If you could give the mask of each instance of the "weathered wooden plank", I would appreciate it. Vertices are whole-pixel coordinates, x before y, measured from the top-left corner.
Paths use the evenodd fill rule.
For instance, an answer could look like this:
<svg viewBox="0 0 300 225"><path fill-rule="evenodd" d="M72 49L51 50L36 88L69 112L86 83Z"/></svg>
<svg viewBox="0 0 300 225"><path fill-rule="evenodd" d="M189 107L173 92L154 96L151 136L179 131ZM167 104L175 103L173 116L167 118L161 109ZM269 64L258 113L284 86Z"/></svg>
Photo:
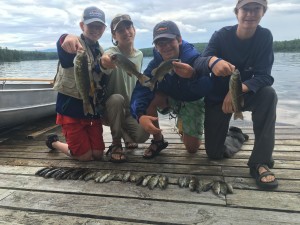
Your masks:
<svg viewBox="0 0 300 225"><path fill-rule="evenodd" d="M18 148L20 149L0 149L1 157L4 158L43 158L50 157L50 158L55 156L55 159L64 159L67 157L63 153L57 152L53 152L49 153L49 150L41 149L43 148L38 149L34 149L30 148L25 150ZM200 150L195 154L190 154L184 149L178 149L166 148L168 149L163 151L168 151L166 157L183 157L204 158L208 158L204 150ZM293 152L291 151L279 151L275 150L272 157L276 160L300 161L300 151ZM144 152L144 149L141 148L133 150L127 150L127 156L133 159L137 158L142 156ZM248 159L250 156L252 151L246 150L241 150L231 158L242 159ZM26 154L23 153L26 152Z"/></svg>
<svg viewBox="0 0 300 225"><path fill-rule="evenodd" d="M278 179L283 180L289 180L281 182L280 180L280 190L292 190L290 191L296 190L300 190L298 187L298 182L294 183L292 182L300 180L300 175L299 170L289 169L278 169L274 168L276 169L272 169ZM236 177L238 179L234 182L241 180L242 179L248 182L250 176L248 167L226 167L222 166L222 174L232 183ZM2 165L0 168L0 173L4 174L27 175L32 175L44 166L37 167L31 166L14 166ZM218 173L214 174L207 174L194 171L196 170L187 171L182 170L182 168L174 168L172 173L168 175L184 174L182 172L186 172L186 174L192 174L206 176L208 180L209 178L213 180ZM216 169L213 167L209 168L205 167L199 167L200 171L202 168L214 171ZM133 170L129 166L125 170L119 169L123 171L136 171L138 170ZM254 179L250 178L252 186L256 188L256 186L254 183ZM141 168L139 171L143 171L147 172L147 170ZM111 167L112 170L117 170L115 167ZM77 167L85 167L78 164ZM294 187L290 187L290 183L292 183ZM159 173L168 172L166 171L160 171ZM152 169L150 171L157 172ZM86 168L91 166L85 166ZM100 170L102 168L96 168ZM218 175L221 176L221 174ZM96 167L91 167L94 168Z"/></svg>
<svg viewBox="0 0 300 225"><path fill-rule="evenodd" d="M77 195L66 193L56 193L38 192L22 191L16 190L11 195L0 201L0 206L15 209L37 211L45 213L61 213L77 215L82 217L94 215L98 218L112 219L139 222L149 222L175 224L194 224L198 223L211 224L226 224L235 221L254 221L259 224L294 223L300 222L300 214L295 214L291 217L290 213L271 211L245 209L241 209L226 207L197 204L187 204L180 202L148 200L97 196ZM283 205L279 201L278 209Z"/></svg>
<svg viewBox="0 0 300 225"><path fill-rule="evenodd" d="M249 168L247 167L232 167L228 166L228 167L223 166L222 168L222 172L224 176L237 177L250 177L249 170ZM281 179L300 180L300 174L299 170L289 169L277 169L275 164L275 168L272 169L272 172L274 172L277 178Z"/></svg>
<svg viewBox="0 0 300 225"><path fill-rule="evenodd" d="M23 146L24 148L28 146L32 146L32 147L36 146L40 146L44 148L46 148L44 140L40 141L36 140L23 140L11 139L7 139L0 143L0 148L4 147L13 146ZM281 139L276 139L275 142L275 149L277 145L279 147L283 145L284 146L296 146L293 148L297 148L299 151L300 141L300 140L295 139L291 139L292 137L291 138ZM178 138L173 137L172 139L166 139L169 143L170 146L179 144L179 145L183 146L183 145L182 141ZM254 142L253 140L249 140L243 144L244 147L249 146L248 148L252 149L253 147ZM105 138L105 143L107 147L111 144L111 139L107 140ZM144 144L149 145L151 140L150 138L147 142L141 144ZM204 141L202 144L202 148L204 148ZM60 140L64 141L64 138Z"/></svg>
<svg viewBox="0 0 300 225"><path fill-rule="evenodd" d="M226 204L224 196L217 197L211 192L204 192L200 193L192 192L187 188L181 188L177 185L169 184L166 190L160 190L158 187L151 191L147 187L137 186L133 183L129 182L125 183L117 181L112 181L108 183L99 183L92 181L84 182L86 181L70 180L56 180L52 178L46 179L42 177L18 175L6 175L0 174L0 187L8 189L18 189L34 191L61 192L66 192L75 194L82 193L89 195L93 195L110 196L128 198L136 198L156 200L162 200L186 202L203 203L220 205L224 205ZM203 182L207 183L213 180L201 177Z"/></svg>
<svg viewBox="0 0 300 225"><path fill-rule="evenodd" d="M292 193L266 192L246 190L235 190L235 195L227 195L227 204L231 206L240 207L258 208L263 209L272 209L289 211L298 212L300 213L300 207L299 203L300 201L300 197L298 193Z"/></svg>
<svg viewBox="0 0 300 225"><path fill-rule="evenodd" d="M102 224L109 225L132 225L130 224L136 225L147 224L145 223L138 223L122 221L110 220L89 218L88 214L85 218L73 216L63 215L57 213L55 214L50 214L39 212L22 211L18 210L0 208L0 224L21 225L37 225L35 224L42 225L72 225L76 224L93 225L104 225Z"/></svg>
<svg viewBox="0 0 300 225"><path fill-rule="evenodd" d="M33 144L28 145L16 144L6 145L8 144L0 144L0 152L5 151L26 151L45 152L49 152L49 150L46 146L44 142L38 144L37 143L33 145ZM300 147L297 145L282 144L284 145L275 145L274 150L274 151L278 151L289 152L287 151L296 152L300 152ZM179 143L173 144L175 143L169 143L168 148L166 148L174 151L179 150L183 152L186 152L185 147L183 143ZM248 151L252 151L253 147L253 144L248 144L247 142L242 146L241 150ZM139 144L139 150L143 150L149 146L150 142L146 142L146 143ZM201 150L205 150L205 148L204 144L201 144L199 149ZM111 143L107 142L108 143L105 143L107 149Z"/></svg>
<svg viewBox="0 0 300 225"><path fill-rule="evenodd" d="M1 189L0 190L0 202L3 198L4 199L8 196L14 192L13 190Z"/></svg>
<svg viewBox="0 0 300 225"><path fill-rule="evenodd" d="M149 162L148 164L142 163L133 163L129 165L125 163L121 164L115 164L108 162L104 162L102 163L98 162L94 162L84 163L75 161L70 159L66 160L40 159L4 159L0 158L0 165L23 166L29 166L44 167L48 166L65 167L78 167L89 168L106 169L110 169L126 171L130 170L131 171L151 172L156 173L174 173L183 174L206 175L213 175L218 176L222 175L221 166L217 165L217 166L190 165L188 166L184 165L160 164L154 164Z"/></svg>
<svg viewBox="0 0 300 225"><path fill-rule="evenodd" d="M225 177L225 181L230 183L233 185L234 189L243 189L258 190L258 188L253 178L237 177ZM280 177L276 174L277 179L279 183L279 184L278 188L273 190L275 192L291 192L295 193L299 192L300 188L300 180L291 180L283 178L278 178Z"/></svg>
<svg viewBox="0 0 300 225"><path fill-rule="evenodd" d="M85 193L87 190L84 186L86 182L82 181L77 182L77 181L58 181L54 179L46 179L39 177L34 176L34 173L39 169L29 168L25 167L24 171L15 168L10 170L0 170L0 187L11 188L18 188L35 189L35 186L37 186L36 190L48 190L48 186L51 190L51 185L54 183L53 191L61 191L65 190L64 182L68 184L73 183L76 185L75 192L80 190L81 188L85 189ZM237 176L235 177L225 177L225 180L233 184L234 188L243 189L257 189L254 179L241 176ZM279 180L279 187L274 191L295 192L300 191L300 180L293 180L286 177L281 178L277 173L276 175ZM213 180L222 179L221 177L211 176L205 175L207 176L197 176L202 180L207 183ZM166 174L170 179L174 181L176 177L181 176L174 173L175 174ZM109 187L113 187L115 183L119 183L121 188L126 187L120 182L110 183ZM112 194L109 190L107 194ZM58 183L59 183L59 187L56 187ZM103 186L106 188L108 186ZM92 186L89 187L92 188ZM119 187L116 188L119 189ZM76 189L79 188L79 190Z"/></svg>
<svg viewBox="0 0 300 225"><path fill-rule="evenodd" d="M123 165L127 167L127 169L130 164L130 168L136 168L136 164L140 166L137 168L142 168L153 167L152 164L159 164L155 167L165 168L166 165L171 166L175 168L179 165L190 165L187 167L192 169L198 165L205 166L229 166L244 167L247 165L248 159L240 159L236 158L232 159L212 160L207 158L195 158L190 155L185 157L168 157L166 151L161 153L160 157L153 159L146 160L141 157L137 156L128 156L128 162L121 165L111 164L113 163L108 162L108 158L103 158L103 163L95 162L89 162L92 168L96 163L98 167L123 167ZM24 165L45 166L49 165L58 166L64 164L67 166L86 164L74 161L70 159L66 156L63 158L56 154L55 155L51 154L52 157L35 156L37 158L32 158L25 156L22 158L0 158L0 163L4 165ZM300 169L300 161L289 161L278 159L275 167L279 169Z"/></svg>

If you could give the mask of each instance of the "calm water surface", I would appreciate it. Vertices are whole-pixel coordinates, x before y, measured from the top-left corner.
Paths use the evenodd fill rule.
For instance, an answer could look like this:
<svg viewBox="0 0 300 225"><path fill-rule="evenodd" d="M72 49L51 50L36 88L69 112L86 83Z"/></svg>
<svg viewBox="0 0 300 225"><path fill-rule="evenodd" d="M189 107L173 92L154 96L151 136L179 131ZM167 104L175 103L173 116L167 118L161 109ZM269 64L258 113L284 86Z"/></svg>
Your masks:
<svg viewBox="0 0 300 225"><path fill-rule="evenodd" d="M279 100L277 114L277 122L283 123L294 124L300 127L300 94L299 90L300 84L300 78L299 74L300 68L300 53L275 53L275 62L273 67L272 74L275 79L273 86L277 92ZM0 63L0 77L23 78L38 78L53 79L56 73L57 67L57 60L42 60L40 61L26 61L20 62ZM146 57L144 59L143 70L145 68L151 59ZM251 119L250 114L246 114L246 121Z"/></svg>

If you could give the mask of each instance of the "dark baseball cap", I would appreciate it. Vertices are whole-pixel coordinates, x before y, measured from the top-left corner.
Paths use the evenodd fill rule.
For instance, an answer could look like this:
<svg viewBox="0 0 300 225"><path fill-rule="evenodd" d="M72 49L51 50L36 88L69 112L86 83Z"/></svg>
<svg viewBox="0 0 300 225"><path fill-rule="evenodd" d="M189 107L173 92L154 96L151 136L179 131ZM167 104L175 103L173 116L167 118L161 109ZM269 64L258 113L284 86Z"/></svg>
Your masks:
<svg viewBox="0 0 300 225"><path fill-rule="evenodd" d="M267 0L238 0L236 7L238 9L239 9L245 5L251 3L257 3L263 5L266 9L267 7Z"/></svg>
<svg viewBox="0 0 300 225"><path fill-rule="evenodd" d="M118 25L122 22L128 22L132 24L133 24L133 23L130 16L126 14L117 14L112 20L110 27L111 27L111 32L113 32L117 29Z"/></svg>
<svg viewBox="0 0 300 225"><path fill-rule="evenodd" d="M105 25L106 27L105 20L105 15L103 11L98 8L94 6L90 6L92 7L87 7L84 11L82 17L82 22L87 25L93 22L99 22Z"/></svg>
<svg viewBox="0 0 300 225"><path fill-rule="evenodd" d="M162 38L168 38L173 39L177 37L175 36L181 36L181 34L177 25L172 21L168 21L164 20L165 21L162 21L155 26L153 30L153 44L157 39Z"/></svg>

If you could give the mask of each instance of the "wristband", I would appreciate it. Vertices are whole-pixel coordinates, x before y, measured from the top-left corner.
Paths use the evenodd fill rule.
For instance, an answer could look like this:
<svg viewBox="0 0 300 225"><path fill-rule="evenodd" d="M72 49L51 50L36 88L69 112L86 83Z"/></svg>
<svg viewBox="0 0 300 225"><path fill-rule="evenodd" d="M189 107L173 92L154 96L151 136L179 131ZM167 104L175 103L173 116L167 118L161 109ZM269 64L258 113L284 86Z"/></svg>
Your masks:
<svg viewBox="0 0 300 225"><path fill-rule="evenodd" d="M222 58L221 58L219 58L213 62L210 68L211 72L213 68L221 59L222 61Z"/></svg>

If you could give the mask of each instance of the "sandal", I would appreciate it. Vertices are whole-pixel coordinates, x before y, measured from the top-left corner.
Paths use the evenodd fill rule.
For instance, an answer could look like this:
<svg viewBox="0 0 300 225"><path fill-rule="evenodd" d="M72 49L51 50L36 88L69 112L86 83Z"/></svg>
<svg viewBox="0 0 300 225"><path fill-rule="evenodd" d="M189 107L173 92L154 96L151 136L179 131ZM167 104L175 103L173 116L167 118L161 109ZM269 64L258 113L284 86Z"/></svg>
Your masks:
<svg viewBox="0 0 300 225"><path fill-rule="evenodd" d="M278 182L276 178L273 181L269 182L263 182L261 179L270 175L275 177L274 173L270 171L269 167L267 165L261 164L256 165L258 166L252 167L250 169L250 173L251 175L256 181L257 186L261 188L266 190L273 189L278 187ZM262 167L264 168L268 171L266 171L261 174L259 174L259 168L261 168Z"/></svg>
<svg viewBox="0 0 300 225"><path fill-rule="evenodd" d="M46 142L45 140L46 145L49 149L54 150L52 151L56 150L52 145L53 142L59 141L59 139L57 135L55 134L49 134L47 137Z"/></svg>
<svg viewBox="0 0 300 225"><path fill-rule="evenodd" d="M114 144L110 145L108 151L106 153L107 156L109 153L109 161L115 163L119 163L126 162L127 160L125 155L123 151L122 145L118 144L112 145ZM114 157L112 156L113 154L114 156Z"/></svg>
<svg viewBox="0 0 300 225"><path fill-rule="evenodd" d="M133 149L138 148L138 144L133 142L125 142L125 148L129 149Z"/></svg>
<svg viewBox="0 0 300 225"><path fill-rule="evenodd" d="M152 139L151 141L151 145L147 148L145 152L150 153L152 154L148 155L144 153L143 158L148 159L154 158L155 157L164 149L168 146L168 142L166 140L165 142L163 136L161 140L156 141ZM153 148L154 146L155 150Z"/></svg>

